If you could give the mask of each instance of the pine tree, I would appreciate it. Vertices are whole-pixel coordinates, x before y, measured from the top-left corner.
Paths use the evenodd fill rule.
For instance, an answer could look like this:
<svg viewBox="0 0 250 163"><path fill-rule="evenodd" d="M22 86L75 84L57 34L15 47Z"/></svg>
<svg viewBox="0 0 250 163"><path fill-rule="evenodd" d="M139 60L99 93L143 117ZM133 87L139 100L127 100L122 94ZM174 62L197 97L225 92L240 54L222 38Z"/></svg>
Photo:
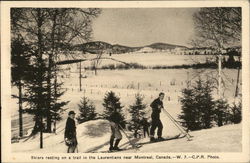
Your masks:
<svg viewBox="0 0 250 163"><path fill-rule="evenodd" d="M11 44L11 80L12 84L18 87L18 96L13 95L13 97L18 98L19 110L19 136L22 137L23 135L23 121L22 117L23 111L23 103L25 100L24 94L23 92L24 82L27 81L27 78L29 74L28 69L29 71L30 65L29 60L31 55L29 52L30 50L28 45L26 45L20 37L16 37L14 35Z"/></svg>
<svg viewBox="0 0 250 163"><path fill-rule="evenodd" d="M80 113L80 115L76 118L79 124L87 121L92 120L96 118L97 114L95 111L95 107L93 103L93 102L90 101L87 97L83 97L78 105Z"/></svg>
<svg viewBox="0 0 250 163"><path fill-rule="evenodd" d="M143 117L145 114L145 112L146 104L142 104L144 103L142 102L144 98L143 96L138 93L138 94L135 95L135 102L134 104L129 106L130 110L129 111L131 115L132 119L131 121L132 123L131 125L132 127L135 131L135 137L137 137L137 130L139 130L141 125L140 123L143 118Z"/></svg>
<svg viewBox="0 0 250 163"><path fill-rule="evenodd" d="M44 131L44 128L42 120L46 115L46 110L48 98L46 83L46 70L47 70L45 62L41 60L40 55L39 55L37 50L35 50L34 53L35 55L33 56L32 67L29 71L33 73L30 75L28 80L26 84L25 93L26 98L27 96L27 102L29 105L25 108L25 112L29 113L34 115L35 124L32 133L35 134L43 128Z"/></svg>
<svg viewBox="0 0 250 163"><path fill-rule="evenodd" d="M230 109L230 118L229 116L230 122L231 122L236 124L241 122L242 118L242 105L241 100L238 104L234 103L233 104L232 108L231 106Z"/></svg>
<svg viewBox="0 0 250 163"><path fill-rule="evenodd" d="M193 89L189 87L190 88L184 88L182 91L183 98L182 96L181 101L182 106L181 108L182 110L180 116L179 114L179 119L182 119L184 127L188 128L190 130L195 130L199 128L199 125L197 121L196 122L196 117L197 111L194 106L195 106L194 98L194 91Z"/></svg>
<svg viewBox="0 0 250 163"><path fill-rule="evenodd" d="M181 98L182 108L181 116L180 114L179 116L180 119L184 120L184 125L190 130L197 130L205 128L212 128L213 114L212 110L213 112L214 103L212 97L212 86L211 82L207 81L205 82L200 79L196 81L196 84L191 87L186 88L182 90L183 97Z"/></svg>
<svg viewBox="0 0 250 163"><path fill-rule="evenodd" d="M105 95L103 105L104 106L104 110L103 117L107 119L109 118L112 113L116 111L117 112L120 114L120 118L119 116L121 122L123 121L124 123L124 117L122 113L122 110L123 106L121 105L120 98L116 96L114 92L112 91L105 93Z"/></svg>
<svg viewBox="0 0 250 163"><path fill-rule="evenodd" d="M202 114L202 118L203 128L210 128L212 127L213 119L214 102L212 96L213 87L213 83L208 80L204 81L203 80L202 90L201 95L202 93L202 106L203 106L201 110ZM200 104L199 106L201 106Z"/></svg>
<svg viewBox="0 0 250 163"><path fill-rule="evenodd" d="M218 100L216 100L215 103L214 115L214 119L217 124L219 127L225 125L223 124L227 124L229 120L228 116L229 114L228 108L229 110L229 105L226 100L220 99Z"/></svg>

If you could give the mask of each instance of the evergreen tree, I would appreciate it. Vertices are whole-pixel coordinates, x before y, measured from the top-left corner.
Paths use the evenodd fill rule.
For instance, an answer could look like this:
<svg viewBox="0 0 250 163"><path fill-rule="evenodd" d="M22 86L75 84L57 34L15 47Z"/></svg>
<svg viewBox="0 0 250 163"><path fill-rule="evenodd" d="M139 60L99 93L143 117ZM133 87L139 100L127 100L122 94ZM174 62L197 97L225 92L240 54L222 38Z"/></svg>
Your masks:
<svg viewBox="0 0 250 163"><path fill-rule="evenodd" d="M186 88L182 90L183 97L181 98L182 108L181 116L180 114L179 116L180 119L184 120L184 125L190 130L197 130L205 128L212 128L213 114L212 110L213 112L214 103L212 97L212 86L211 82L207 81L205 82L200 79L195 82L195 84L191 87Z"/></svg>
<svg viewBox="0 0 250 163"><path fill-rule="evenodd" d="M135 122L139 122L140 118L141 120L145 114L145 111L144 111L146 107L146 104L143 104L143 101L144 97L140 94L139 93L135 95L135 102L134 104L129 106L130 108L129 112L131 113L132 121Z"/></svg>
<svg viewBox="0 0 250 163"><path fill-rule="evenodd" d="M124 117L122 113L122 110L123 106L121 105L120 98L116 96L114 92L112 91L105 93L105 95L103 105L104 106L104 110L103 117L107 119L109 118L112 113L116 111L117 112L121 115L120 116L119 118L121 122L124 122Z"/></svg>
<svg viewBox="0 0 250 163"><path fill-rule="evenodd" d="M218 100L216 100L215 103L214 115L214 119L216 123L219 127L225 125L223 124L227 124L229 120L229 116L228 118L229 114L228 109L229 109L229 105L226 100L220 99Z"/></svg>
<svg viewBox="0 0 250 163"><path fill-rule="evenodd" d="M188 87L183 89L182 92L183 98L182 96L181 101L182 106L181 108L182 110L180 116L179 114L179 119L182 119L184 127L188 128L190 130L195 130L199 128L199 124L196 120L196 118L197 110L195 109L194 94L194 90L192 88Z"/></svg>
<svg viewBox="0 0 250 163"><path fill-rule="evenodd" d="M31 57L33 58L31 62L32 63L32 67L29 71L33 74L29 76L29 81L25 84L27 85L25 89L25 96L27 97L27 101L29 105L26 107L25 112L29 113L34 115L35 124L32 133L35 134L42 129L44 130L43 122L43 118L44 118L46 114L46 110L48 99L47 89L46 84L46 71L47 69L46 64L44 60L42 60L42 53L39 49L34 49L34 55Z"/></svg>
<svg viewBox="0 0 250 163"><path fill-rule="evenodd" d="M13 37L11 44L11 80L12 84L18 87L18 96L13 95L13 97L14 97L18 98L19 110L19 136L22 137L23 135L23 121L22 117L23 111L23 103L25 100L24 94L23 92L24 82L27 81L27 78L29 74L30 62L29 64L30 55L31 57L29 46L25 44L21 38L22 37L17 37L13 36L12 39Z"/></svg>
<svg viewBox="0 0 250 163"><path fill-rule="evenodd" d="M78 105L80 113L80 115L76 118L79 124L87 121L92 120L96 118L97 114L95 111L95 107L92 101L91 103L90 101L87 97L83 97Z"/></svg>
<svg viewBox="0 0 250 163"><path fill-rule="evenodd" d="M131 125L132 127L135 131L135 137L137 137L137 131L140 129L141 125L140 123L143 118L144 114L145 116L145 111L144 111L146 107L146 104L143 104L142 102L144 98L143 96L138 93L138 94L135 95L135 102L134 104L129 106L130 110L129 111L131 115L132 119L132 123Z"/></svg>
<svg viewBox="0 0 250 163"><path fill-rule="evenodd" d="M47 109L46 117L48 118L48 114L50 114L51 121L52 120L57 121L62 119L61 114L67 109L63 109L65 108L63 107L69 103L69 101L61 101L60 98L65 92L66 91L62 91L62 87L61 89L63 83L55 82L54 85L55 86L51 88L51 92L52 96L49 96L50 100L50 110ZM47 126L47 132L51 132L50 131L48 128L48 124Z"/></svg>
<svg viewBox="0 0 250 163"><path fill-rule="evenodd" d="M230 107L230 120L231 122L236 124L241 122L242 118L242 104L241 102L237 103L239 104L233 103L233 105L234 106Z"/></svg>
<svg viewBox="0 0 250 163"><path fill-rule="evenodd" d="M202 91L200 93L202 98L202 102L200 106L198 102L197 105L201 107L200 109L202 114L202 124L203 128L210 128L212 127L213 117L214 102L212 96L213 87L213 83L208 80L204 81L201 80L202 86L201 84L201 89Z"/></svg>

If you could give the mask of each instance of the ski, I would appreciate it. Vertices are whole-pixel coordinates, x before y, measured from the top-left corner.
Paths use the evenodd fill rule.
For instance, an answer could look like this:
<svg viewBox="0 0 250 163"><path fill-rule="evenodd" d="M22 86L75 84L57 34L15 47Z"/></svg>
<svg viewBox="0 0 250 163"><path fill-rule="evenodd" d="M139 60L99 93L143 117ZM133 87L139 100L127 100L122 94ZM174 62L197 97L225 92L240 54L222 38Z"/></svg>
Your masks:
<svg viewBox="0 0 250 163"><path fill-rule="evenodd" d="M156 143L160 142L173 140L176 139L180 139L186 137L186 135L183 135L179 134L177 135L172 137L168 137L164 138L161 140L157 140L157 139L154 141L150 141L139 143L138 144L138 145L142 145Z"/></svg>
<svg viewBox="0 0 250 163"><path fill-rule="evenodd" d="M136 150L140 148L141 147L143 146L141 145L137 144L133 147L125 148L123 148L119 150L113 150L101 151L93 152L96 153L112 153L124 151L128 150L132 150L135 149Z"/></svg>
<svg viewBox="0 0 250 163"><path fill-rule="evenodd" d="M118 152L126 150L127 149L121 149L119 150L113 150L101 151L93 152L96 153L111 153Z"/></svg>

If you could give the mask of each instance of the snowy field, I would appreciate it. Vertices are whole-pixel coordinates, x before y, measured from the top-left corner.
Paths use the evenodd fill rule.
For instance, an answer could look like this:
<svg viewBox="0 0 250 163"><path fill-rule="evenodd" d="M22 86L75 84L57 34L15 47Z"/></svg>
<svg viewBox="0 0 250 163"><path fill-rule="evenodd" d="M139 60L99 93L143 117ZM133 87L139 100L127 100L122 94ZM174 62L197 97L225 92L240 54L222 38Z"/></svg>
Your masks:
<svg viewBox="0 0 250 163"><path fill-rule="evenodd" d="M78 112L78 106L80 99L84 96L88 97L95 105L98 113L102 114L103 108L102 104L105 93L112 90L120 97L121 102L124 107L124 113L127 119L129 119L128 111L129 105L133 104L135 99L135 94L139 93L145 96L144 101L147 105L146 109L149 117L151 113L149 105L158 95L162 91L166 93L164 101L165 107L176 119L181 110L181 106L179 100L181 96L181 89L186 87L186 81L188 78L194 81L197 73L203 70L183 69L174 69L154 70L147 69L143 70L100 70L96 77L92 71L83 72L88 78L82 78L82 91L79 91L79 73L71 73L69 78L59 78L60 81L64 82L63 89L67 92L60 99L70 101L66 108ZM227 89L225 89L225 96L230 102L233 98L235 89L237 70L224 70L223 72ZM12 110L12 137L16 137L18 134L18 107L16 99L12 99L14 104ZM33 127L34 124L31 116L24 114L24 129L27 134L28 129ZM204 74L214 74L216 77L217 71L215 70L206 70ZM12 88L13 93L17 92L16 87Z"/></svg>

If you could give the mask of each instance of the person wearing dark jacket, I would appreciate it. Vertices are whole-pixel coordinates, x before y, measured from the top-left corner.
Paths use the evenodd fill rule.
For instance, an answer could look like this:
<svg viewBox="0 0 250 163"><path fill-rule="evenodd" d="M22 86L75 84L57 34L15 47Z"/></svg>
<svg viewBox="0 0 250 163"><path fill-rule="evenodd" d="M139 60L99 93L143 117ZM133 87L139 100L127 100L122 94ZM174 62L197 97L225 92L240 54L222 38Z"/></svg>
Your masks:
<svg viewBox="0 0 250 163"><path fill-rule="evenodd" d="M77 143L76 132L76 127L74 117L75 119L75 113L74 111L70 111L68 114L68 118L66 122L66 124L64 136L65 142L68 147L67 153L74 153L76 150L78 142Z"/></svg>
<svg viewBox="0 0 250 163"><path fill-rule="evenodd" d="M163 104L164 94L162 91L159 95L159 97L152 102L150 106L151 106L152 110L151 119L152 117L152 122L150 132L150 141L155 141L156 139L154 137L155 129L158 128L157 132L158 138L158 140L162 140L163 138L162 139L162 134L163 126L161 121L160 118L161 109L165 108L163 106Z"/></svg>
<svg viewBox="0 0 250 163"><path fill-rule="evenodd" d="M114 111L110 116L109 118L111 129L110 145L109 149L110 151L115 150L121 150L118 147L120 140L121 142L122 136L122 135L120 131L120 125L121 119L122 119L120 114L118 112ZM114 145L114 141L115 139L115 143Z"/></svg>

